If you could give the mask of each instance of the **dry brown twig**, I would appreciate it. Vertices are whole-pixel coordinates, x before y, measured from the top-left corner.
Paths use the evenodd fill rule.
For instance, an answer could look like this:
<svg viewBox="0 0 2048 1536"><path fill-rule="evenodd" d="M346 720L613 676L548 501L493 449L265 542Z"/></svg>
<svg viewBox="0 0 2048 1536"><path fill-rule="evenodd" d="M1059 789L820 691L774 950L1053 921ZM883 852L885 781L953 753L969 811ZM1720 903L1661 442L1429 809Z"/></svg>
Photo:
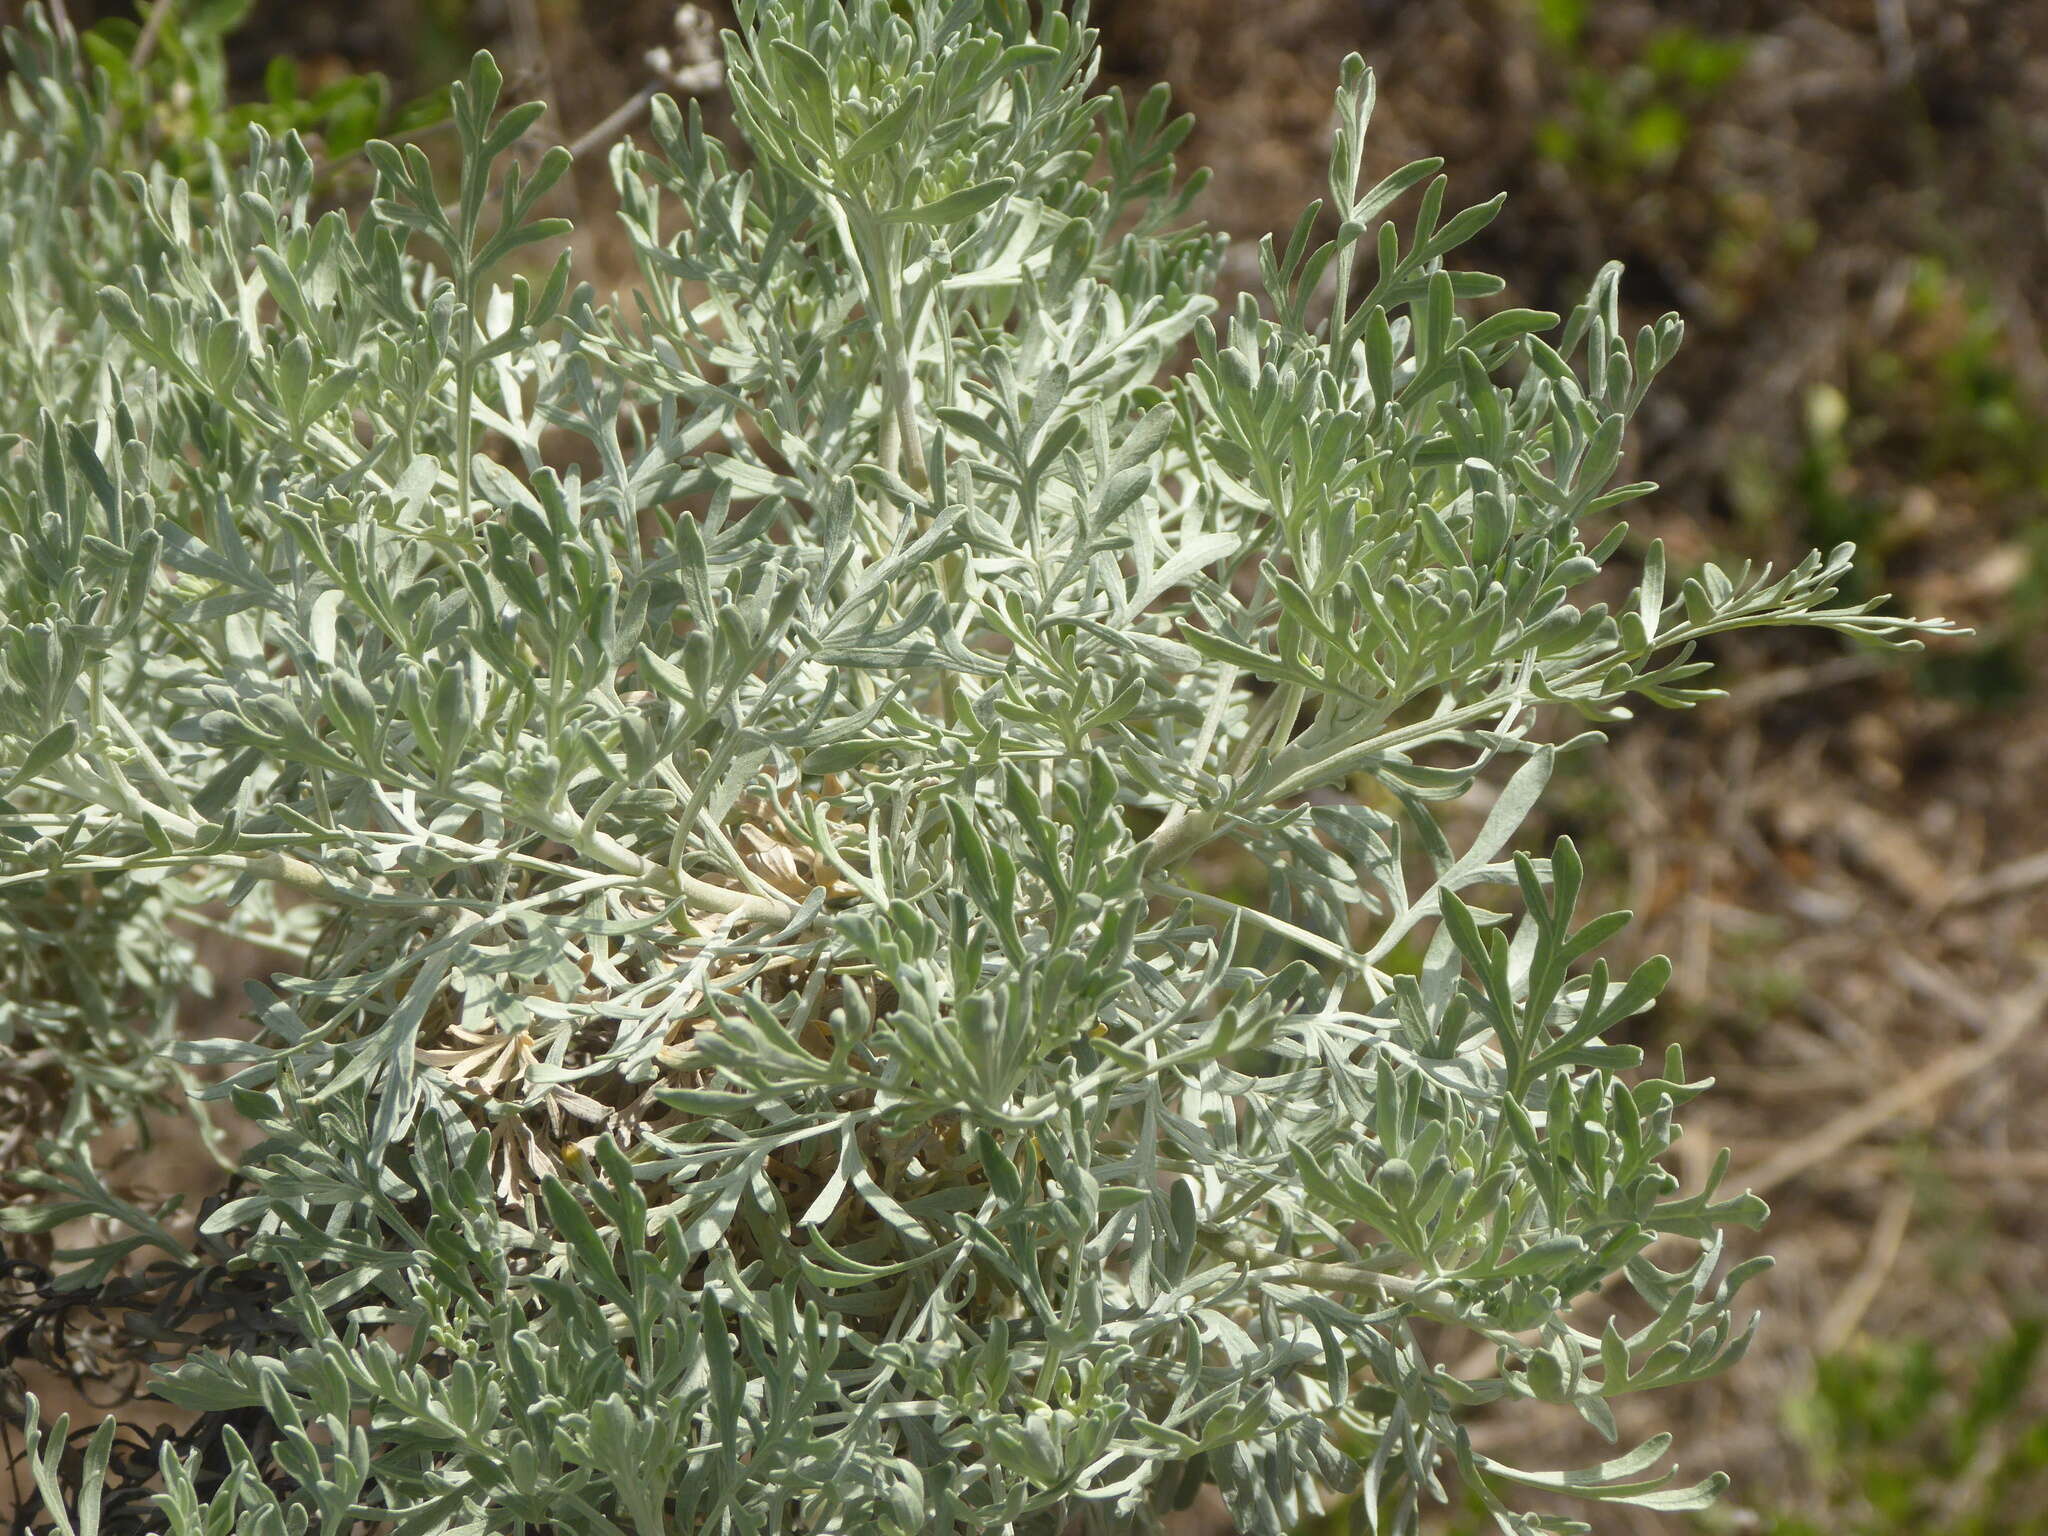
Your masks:
<svg viewBox="0 0 2048 1536"><path fill-rule="evenodd" d="M1957 907L1972 905L1999 897L2013 895L2048 884L2048 850L2013 860L1958 884L1949 895L1948 906Z"/></svg>
<svg viewBox="0 0 2048 1536"><path fill-rule="evenodd" d="M716 27L708 13L695 4L678 5L674 16L675 46L650 49L645 60L657 76L569 145L572 155L580 158L623 134L646 112L655 96L665 89L688 95L703 95L718 91L724 84L724 68L717 49Z"/></svg>
<svg viewBox="0 0 2048 1536"><path fill-rule="evenodd" d="M1978 1040L1952 1049L1773 1155L1751 1174L1747 1186L1760 1195L1801 1176L1812 1167L1840 1153L1884 1125L1921 1106L1993 1064L2026 1037L2048 1006L2048 970L2039 975L2032 986L2010 998L1995 1019L1964 999L1963 983L1926 961L1914 962L1947 981L1936 998L1984 1031ZM1911 985L1909 963L1895 960L1895 974Z"/></svg>
<svg viewBox="0 0 2048 1536"><path fill-rule="evenodd" d="M1901 1253L1914 1205L1914 1193L1908 1184L1895 1183L1887 1190L1873 1229L1865 1262L1824 1319L1816 1334L1816 1354L1827 1355L1839 1350L1852 1337L1879 1294Z"/></svg>

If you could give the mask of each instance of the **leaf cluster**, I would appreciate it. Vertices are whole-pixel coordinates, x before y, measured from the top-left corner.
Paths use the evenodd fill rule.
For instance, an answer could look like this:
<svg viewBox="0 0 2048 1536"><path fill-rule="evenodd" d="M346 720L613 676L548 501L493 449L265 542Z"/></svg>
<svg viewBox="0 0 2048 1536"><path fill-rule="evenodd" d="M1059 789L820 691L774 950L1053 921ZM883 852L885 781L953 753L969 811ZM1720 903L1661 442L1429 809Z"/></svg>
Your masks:
<svg viewBox="0 0 2048 1536"><path fill-rule="evenodd" d="M46 22L13 43L38 91L0 142L0 400L0 931L68 1061L106 1048L88 992L118 964L155 1007L178 995L180 954L137 933L211 921L287 961L248 993L253 1031L170 1046L188 1088L254 1131L239 1193L202 1224L290 1281L289 1340L189 1352L154 1377L163 1398L269 1426L208 1464L166 1448L160 1509L172 1532L1136 1532L1214 1483L1245 1531L1276 1536L1345 1489L1361 1528L1412 1531L1454 1475L1514 1534L1581 1528L1512 1510L1516 1483L1657 1509L1695 1508L1718 1481L1673 1488L1660 1441L1571 1474L1503 1467L1472 1446L1472 1409L1527 1398L1613 1431L1612 1398L1725 1368L1747 1345L1722 1230L1762 1219L1757 1200L1681 1189L1664 1162L1696 1084L1616 1038L1662 987L1661 961L1615 977L1595 955L1625 919L1580 915L1578 855L1515 846L1562 746L1554 726L1704 698L1702 642L1754 624L1815 624L1867 643L1908 643L1916 626L1836 598L1847 549L1780 573L1708 569L1670 585L1658 548L1618 609L1582 594L1620 548L1626 423L1679 341L1675 318L1627 334L1611 269L1568 317L1478 307L1500 284L1447 264L1500 204L1450 211L1435 161L1363 178L1373 79L1355 59L1338 86L1330 201L1259 252L1268 294L1215 313L1220 241L1188 224L1166 95L1100 95L1086 10L1002 0L745 0L725 48L741 146L667 100L611 161L641 286L614 303L573 282L546 199L569 154L535 151L488 55L450 93L454 180L417 146L367 145L376 193L354 211L320 211L308 149L260 126L201 183L120 162L87 121L104 82ZM127 1236L60 1257L91 1283L174 1236L54 1141L7 1229L37 1233L82 1213ZM56 1530L87 1529L108 1430L67 1494L50 1452L31 1452ZM20 933L82 889L104 913L53 969ZM1574 1308L1605 1291L1617 1320L1590 1332ZM1232 859L1263 874L1254 894L1215 878Z"/></svg>

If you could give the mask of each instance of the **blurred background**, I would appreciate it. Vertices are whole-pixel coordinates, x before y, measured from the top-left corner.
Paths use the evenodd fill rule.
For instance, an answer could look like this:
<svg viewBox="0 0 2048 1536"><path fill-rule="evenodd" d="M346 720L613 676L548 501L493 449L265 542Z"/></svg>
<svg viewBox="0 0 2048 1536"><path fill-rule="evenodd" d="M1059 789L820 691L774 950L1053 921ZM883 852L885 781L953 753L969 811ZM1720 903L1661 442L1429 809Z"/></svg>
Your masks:
<svg viewBox="0 0 2048 1536"><path fill-rule="evenodd" d="M1677 980L1638 1034L1646 1047L1676 1041L1720 1085L1687 1112L1692 1173L1729 1146L1733 1187L1763 1191L1776 1214L1758 1243L1780 1266L1747 1293L1769 1314L1750 1360L1708 1388L1627 1404L1623 1431L1675 1430L1689 1470L1727 1467L1737 1487L1711 1517L1608 1513L1600 1532L1760 1532L1778 1536L2048 1533L2048 1364L2038 1360L2048 1308L2048 1022L2048 358L2048 0L1097 0L1108 81L1141 88L1163 78L1199 120L1183 163L1215 168L1199 212L1238 238L1229 278L1254 281L1256 237L1288 226L1324 186L1330 96L1343 55L1360 51L1381 76L1368 175L1426 153L1447 157L1454 199L1510 192L1507 211L1462 261L1506 276L1513 303L1566 310L1608 257L1627 263L1626 298L1641 318L1682 310L1689 342L1640 417L1634 466L1665 490L1631 509L1630 551L1662 536L1680 562L1770 560L1853 538L1861 588L1976 630L1899 664L1795 634L1722 647L1730 697L1686 715L1641 718L1566 773L1539 836L1574 835L1609 902L1638 912L1616 959L1670 953ZM432 120L434 96L478 45L497 49L513 94L550 100L552 133L577 140L656 80L648 49L678 44L670 0L182 0L186 23L221 37L225 100L347 145ZM602 287L628 279L598 155L572 190L585 273ZM1601 1448L1520 1408L1477 1432L1489 1454L1557 1466ZM77 24L108 23L109 58L132 56L134 5L67 0ZM1197 1510L1187 1531L1222 1536L1228 1522ZM1445 1532L1482 1529L1453 1511Z"/></svg>

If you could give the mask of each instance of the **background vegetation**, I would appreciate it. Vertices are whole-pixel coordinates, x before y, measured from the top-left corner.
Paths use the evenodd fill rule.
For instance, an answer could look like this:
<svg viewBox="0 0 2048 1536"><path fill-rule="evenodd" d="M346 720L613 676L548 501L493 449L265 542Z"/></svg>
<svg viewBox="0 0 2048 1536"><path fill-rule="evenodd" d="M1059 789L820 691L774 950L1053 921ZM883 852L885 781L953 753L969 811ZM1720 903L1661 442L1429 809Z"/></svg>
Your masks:
<svg viewBox="0 0 2048 1536"><path fill-rule="evenodd" d="M1467 200L1505 188L1511 203L1471 259L1508 277L1513 302L1556 308L1617 255L1639 319L1676 306L1689 317L1689 343L1653 397L1635 453L1664 495L1631 511L1637 538L1664 537L1681 560L1759 558L1851 537L1865 547L1868 586L1977 629L1903 667L1788 634L1729 657L1743 683L1731 698L1687 715L1646 717L1582 770L1549 831L1573 834L1610 900L1642 915L1618 964L1661 950L1679 962L1671 999L1642 1026L1646 1046L1678 1039L1721 1086L1694 1107L1692 1146L1735 1148L1734 1184L1763 1190L1778 1212L1761 1241L1781 1264L1756 1290L1772 1317L1748 1363L1714 1385L1647 1406L1699 1458L1736 1474L1737 1494L1707 1521L1617 1516L1616 1531L1753 1530L1781 1535L2048 1532L2048 1378L2039 1367L2048 1265L2048 1124L2035 1108L2048 1086L2039 979L2048 956L2048 375L2042 328L2048 251L2048 2L2013 0L1100 0L1111 74L1140 88L1163 77L1199 121L1184 160L1217 168L1201 212L1239 238L1237 278L1253 279L1254 241L1318 193L1336 63L1356 48L1381 72L1373 153L1382 169L1422 153L1445 155ZM498 48L518 93L551 100L558 137L573 141L652 81L646 50L675 42L667 0L186 0L185 30L166 30L144 66L206 80L212 56L184 57L185 39L219 37L218 93L151 94L166 143L220 130L230 101L321 137L337 173L367 132L433 131L434 93L478 44ZM141 1191L210 1179L209 1163L157 1153L130 1168ZM80 26L106 21L109 59L135 56L131 5L69 3ZM580 259L598 282L625 270L603 219L587 220ZM608 191L595 163L566 196L601 208ZM1525 1424L1502 1422L1494 1451L1527 1452Z"/></svg>

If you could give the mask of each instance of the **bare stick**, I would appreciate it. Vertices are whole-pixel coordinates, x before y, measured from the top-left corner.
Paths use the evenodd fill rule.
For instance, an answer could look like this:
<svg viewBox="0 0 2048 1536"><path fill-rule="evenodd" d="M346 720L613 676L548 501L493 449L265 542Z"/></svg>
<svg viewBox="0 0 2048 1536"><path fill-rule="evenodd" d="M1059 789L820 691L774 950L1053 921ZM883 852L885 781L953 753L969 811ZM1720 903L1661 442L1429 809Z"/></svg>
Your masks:
<svg viewBox="0 0 2048 1536"><path fill-rule="evenodd" d="M130 59L131 72L140 73L152 56L163 27L172 13L176 0L154 0Z"/></svg>
<svg viewBox="0 0 2048 1536"><path fill-rule="evenodd" d="M1822 1322L1816 1336L1815 1352L1819 1355L1832 1354L1849 1341L1876 1298L1900 1255L1914 1203L1911 1187L1897 1183L1888 1190L1870 1239L1870 1250L1862 1267Z"/></svg>

